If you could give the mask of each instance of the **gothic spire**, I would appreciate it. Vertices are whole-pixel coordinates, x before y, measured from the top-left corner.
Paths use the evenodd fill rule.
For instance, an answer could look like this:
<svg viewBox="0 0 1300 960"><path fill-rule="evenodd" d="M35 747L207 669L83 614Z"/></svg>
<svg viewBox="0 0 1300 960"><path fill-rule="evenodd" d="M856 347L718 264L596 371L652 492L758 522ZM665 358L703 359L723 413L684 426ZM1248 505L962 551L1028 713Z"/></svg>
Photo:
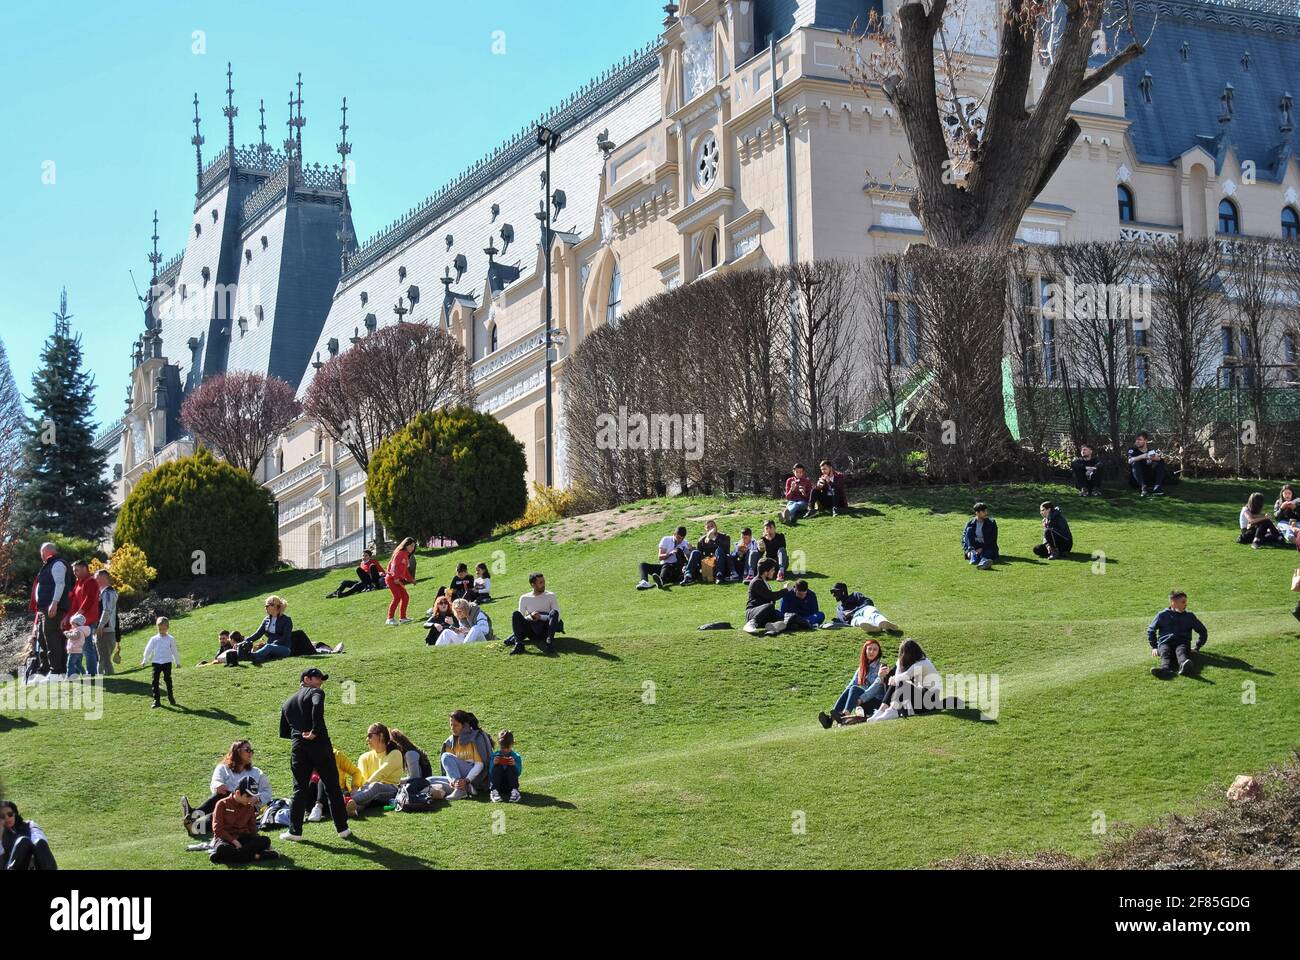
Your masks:
<svg viewBox="0 0 1300 960"><path fill-rule="evenodd" d="M158 250L158 214L155 208L153 219L152 250L148 257L151 266L150 285L144 298L145 306L145 338L151 340L156 325L153 310L155 291L158 281L158 266L161 260Z"/></svg>
<svg viewBox="0 0 1300 960"><path fill-rule="evenodd" d="M195 112L193 121L195 133L191 140L196 150L197 180L199 191L202 187L202 176L203 168L201 148L205 141L200 131L199 100L195 91L193 103Z"/></svg>
<svg viewBox="0 0 1300 960"><path fill-rule="evenodd" d="M342 195L342 203L340 211L340 228L337 234L341 252L341 267L343 272L347 271L350 247L354 238L350 225L350 202L348 192L348 157L351 152L351 146L347 138L347 101L345 96L342 101L342 122L340 126L342 137L336 148L340 158L339 178Z"/></svg>
<svg viewBox="0 0 1300 960"><path fill-rule="evenodd" d="M264 169L267 165L267 159L270 149L266 142L265 136L266 132L264 99L259 99L259 111L260 121L259 125L260 139L258 150L261 165Z"/></svg>
<svg viewBox="0 0 1300 960"><path fill-rule="evenodd" d="M228 122L228 147L230 158L230 164L233 171L235 150L234 119L238 114L238 108L233 105L233 82L232 65L228 61L227 68L227 75L228 83L226 91L228 102L223 112Z"/></svg>
<svg viewBox="0 0 1300 960"><path fill-rule="evenodd" d="M298 159L301 163L303 157L302 144L302 128L305 124L305 120L302 113L302 104L303 106L301 72L299 72L297 82L297 98L295 102L297 109L297 116L291 122L296 129L296 151Z"/></svg>

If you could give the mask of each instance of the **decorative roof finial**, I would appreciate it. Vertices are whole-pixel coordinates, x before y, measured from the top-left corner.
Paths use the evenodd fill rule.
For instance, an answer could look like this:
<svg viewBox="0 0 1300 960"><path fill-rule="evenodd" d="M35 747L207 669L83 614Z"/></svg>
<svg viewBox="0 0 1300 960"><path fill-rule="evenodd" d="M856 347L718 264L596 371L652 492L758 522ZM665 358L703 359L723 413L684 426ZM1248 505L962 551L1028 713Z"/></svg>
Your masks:
<svg viewBox="0 0 1300 960"><path fill-rule="evenodd" d="M266 129L264 100L259 98L259 111L260 121L259 125L260 139L258 150L261 165L265 168L267 156L271 148L267 145L265 137Z"/></svg>
<svg viewBox="0 0 1300 960"><path fill-rule="evenodd" d="M202 173L203 169L201 148L205 141L200 131L199 100L195 91L193 103L195 112L193 122L196 134L191 138L191 142L196 148L196 159L198 190L202 189Z"/></svg>
<svg viewBox="0 0 1300 960"><path fill-rule="evenodd" d="M226 90L228 101L227 106L222 110L228 122L228 147L230 155L230 162L232 170L234 165L235 149L234 119L238 114L238 108L233 105L233 80L232 65L228 61L227 70L228 85Z"/></svg>
<svg viewBox="0 0 1300 960"><path fill-rule="evenodd" d="M302 104L303 106L301 72L299 72L297 82L297 100L295 101L297 109L297 116L291 121L296 130L297 149L296 150L297 156L300 162L303 156L302 145L302 128L305 124L305 120L302 113Z"/></svg>
<svg viewBox="0 0 1300 960"><path fill-rule="evenodd" d="M1226 83L1220 99L1223 106L1223 111L1218 119L1221 124L1228 124L1233 118L1233 111L1234 89L1232 83Z"/></svg>
<svg viewBox="0 0 1300 960"><path fill-rule="evenodd" d="M347 102L345 96L342 101L342 122L340 126L342 137L336 148L340 158L339 183L343 198L340 210L340 228L336 235L340 245L342 273L347 271L349 255L354 236L350 223L350 201L347 188L348 180L347 159L351 151L351 145L347 139Z"/></svg>
<svg viewBox="0 0 1300 960"><path fill-rule="evenodd" d="M1294 130L1292 115L1293 100L1289 92L1284 91L1279 104L1281 119L1279 127L1280 132L1285 133L1290 133Z"/></svg>
<svg viewBox="0 0 1300 960"><path fill-rule="evenodd" d="M663 25L666 28L673 26L678 20L676 15L679 9L678 5L670 0L663 8L666 15Z"/></svg>

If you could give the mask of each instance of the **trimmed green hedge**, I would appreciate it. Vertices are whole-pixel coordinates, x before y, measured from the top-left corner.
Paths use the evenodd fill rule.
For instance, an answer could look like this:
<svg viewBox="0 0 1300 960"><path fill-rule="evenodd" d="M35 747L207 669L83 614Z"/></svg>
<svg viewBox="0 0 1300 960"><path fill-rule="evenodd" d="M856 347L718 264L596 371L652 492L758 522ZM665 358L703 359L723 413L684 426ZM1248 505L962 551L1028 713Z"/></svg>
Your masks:
<svg viewBox="0 0 1300 960"><path fill-rule="evenodd" d="M463 406L417 415L404 429L382 441L369 463L367 493L375 513L390 536L398 541L409 535L422 543L435 536L450 538L464 545L489 535L495 526L517 519L527 508L526 460L523 446L499 420Z"/></svg>
<svg viewBox="0 0 1300 960"><path fill-rule="evenodd" d="M203 574L222 577L258 574L272 569L278 563L279 551L276 511L272 495L247 473L215 458L207 449L200 449L196 454L164 464L146 474L127 497L119 513L114 544L131 543L142 549L158 572L159 580L189 580Z"/></svg>

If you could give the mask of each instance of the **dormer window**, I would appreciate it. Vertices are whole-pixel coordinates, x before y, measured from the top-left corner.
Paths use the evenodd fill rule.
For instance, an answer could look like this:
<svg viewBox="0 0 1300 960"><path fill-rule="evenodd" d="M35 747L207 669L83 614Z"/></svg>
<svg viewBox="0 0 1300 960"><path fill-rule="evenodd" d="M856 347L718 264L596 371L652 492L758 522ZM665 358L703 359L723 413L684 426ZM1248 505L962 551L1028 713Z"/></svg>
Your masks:
<svg viewBox="0 0 1300 960"><path fill-rule="evenodd" d="M214 208L211 212L212 221L215 223L218 221L218 211Z"/></svg>
<svg viewBox="0 0 1300 960"><path fill-rule="evenodd" d="M260 238L261 245L264 250L268 248L269 244L268 238L264 234Z"/></svg>
<svg viewBox="0 0 1300 960"><path fill-rule="evenodd" d="M201 277L203 285L206 286L210 279L210 270L207 266L201 267Z"/></svg>
<svg viewBox="0 0 1300 960"><path fill-rule="evenodd" d="M251 248L245 248L244 254L246 262L251 262L252 256L253 256Z"/></svg>

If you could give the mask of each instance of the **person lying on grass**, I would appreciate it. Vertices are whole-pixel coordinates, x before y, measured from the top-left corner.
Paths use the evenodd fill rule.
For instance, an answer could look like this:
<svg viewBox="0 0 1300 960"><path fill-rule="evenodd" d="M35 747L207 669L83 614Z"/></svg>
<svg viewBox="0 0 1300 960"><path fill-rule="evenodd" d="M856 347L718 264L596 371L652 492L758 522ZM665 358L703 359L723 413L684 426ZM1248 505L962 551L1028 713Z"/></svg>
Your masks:
<svg viewBox="0 0 1300 960"><path fill-rule="evenodd" d="M233 632L226 630L221 630L218 637L218 649L212 660L200 660L196 666L202 666L225 662L227 654L232 650L237 650L239 643L243 642L243 635L237 631Z"/></svg>
<svg viewBox="0 0 1300 960"><path fill-rule="evenodd" d="M861 627L869 633L890 632L898 631L899 627L877 608L870 598L859 592L850 593L846 584L840 581L832 587L832 596L837 602L835 625Z"/></svg>
<svg viewBox="0 0 1300 960"><path fill-rule="evenodd" d="M1152 675L1162 679L1171 678L1176 671L1179 675L1189 675L1196 670L1194 655L1207 643L1208 631L1196 615L1187 610L1188 601L1187 594L1180 590L1172 590L1169 595L1169 607L1159 613L1148 627L1147 636L1152 656L1160 658L1160 665L1151 668ZM1198 638L1193 650L1191 639L1194 632Z"/></svg>
<svg viewBox="0 0 1300 960"><path fill-rule="evenodd" d="M990 569L994 560L998 559L997 525L990 516L988 504L978 501L973 507L974 516L968 521L963 532L962 541L963 554L969 563L981 569Z"/></svg>
<svg viewBox="0 0 1300 960"><path fill-rule="evenodd" d="M858 667L853 676L829 713L819 711L818 720L824 729L828 729L834 724L841 724L861 706L864 717L871 715L882 702L885 694L885 682L893 668L882 662L882 649L878 640L868 639L861 648Z"/></svg>
<svg viewBox="0 0 1300 960"><path fill-rule="evenodd" d="M248 738L233 742L224 758L215 766L210 782L210 796L197 807L192 806L187 796L182 796L180 802L183 818L183 826L187 833L197 837L207 833L212 816L218 803L233 792L236 786L249 776L257 781L257 798L259 807L271 803L273 794L269 778L253 763L254 749Z"/></svg>
<svg viewBox="0 0 1300 960"><path fill-rule="evenodd" d="M1044 501L1040 506L1043 528L1043 541L1032 549L1036 556L1051 559L1059 559L1069 553L1073 547L1073 538L1068 524L1060 508L1050 501Z"/></svg>

